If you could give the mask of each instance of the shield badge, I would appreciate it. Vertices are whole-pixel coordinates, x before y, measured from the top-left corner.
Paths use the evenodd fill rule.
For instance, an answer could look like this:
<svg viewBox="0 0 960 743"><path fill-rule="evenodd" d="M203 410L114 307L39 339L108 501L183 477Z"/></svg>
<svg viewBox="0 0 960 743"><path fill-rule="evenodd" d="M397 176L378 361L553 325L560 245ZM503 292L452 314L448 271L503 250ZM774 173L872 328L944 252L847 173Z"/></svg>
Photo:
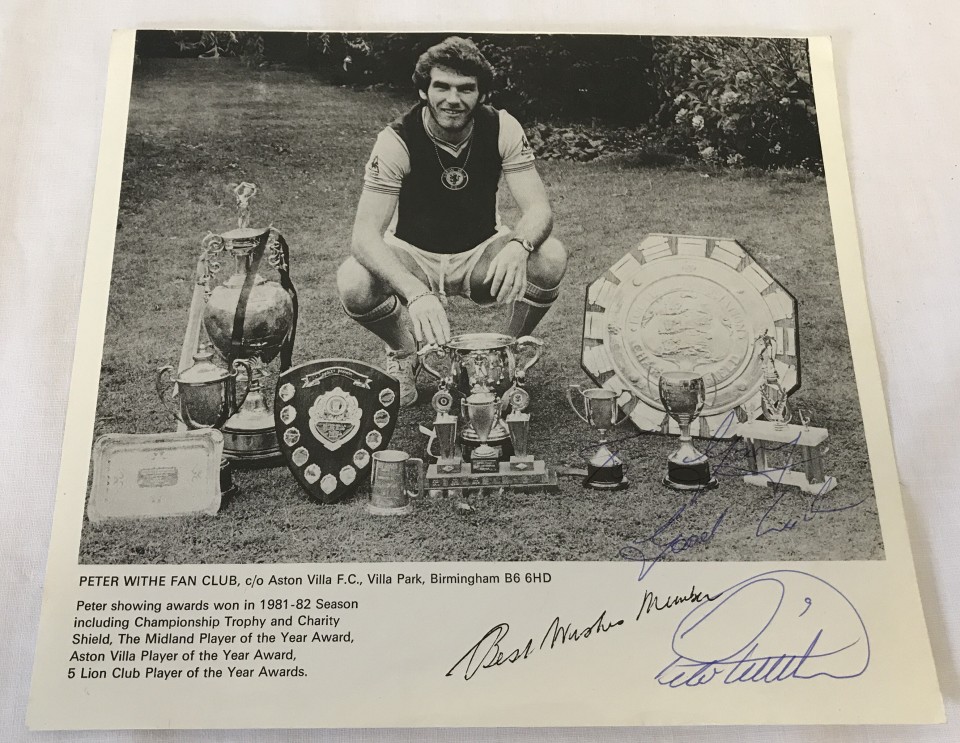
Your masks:
<svg viewBox="0 0 960 743"><path fill-rule="evenodd" d="M350 359L325 359L305 363L282 373L278 381L274 410L280 447L288 466L303 489L314 499L327 503L337 502L350 494L369 477L373 452L387 447L395 427L399 410L399 384L396 379L375 367Z"/></svg>

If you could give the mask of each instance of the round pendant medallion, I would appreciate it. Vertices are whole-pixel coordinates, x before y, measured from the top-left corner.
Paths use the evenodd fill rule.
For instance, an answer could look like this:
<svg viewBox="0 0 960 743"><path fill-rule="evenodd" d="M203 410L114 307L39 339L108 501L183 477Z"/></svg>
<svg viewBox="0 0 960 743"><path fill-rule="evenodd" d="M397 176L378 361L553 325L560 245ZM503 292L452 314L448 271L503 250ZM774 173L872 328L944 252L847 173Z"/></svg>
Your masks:
<svg viewBox="0 0 960 743"><path fill-rule="evenodd" d="M447 189L455 191L463 189L468 183L469 177L465 170L459 167L451 167L444 169L440 180Z"/></svg>

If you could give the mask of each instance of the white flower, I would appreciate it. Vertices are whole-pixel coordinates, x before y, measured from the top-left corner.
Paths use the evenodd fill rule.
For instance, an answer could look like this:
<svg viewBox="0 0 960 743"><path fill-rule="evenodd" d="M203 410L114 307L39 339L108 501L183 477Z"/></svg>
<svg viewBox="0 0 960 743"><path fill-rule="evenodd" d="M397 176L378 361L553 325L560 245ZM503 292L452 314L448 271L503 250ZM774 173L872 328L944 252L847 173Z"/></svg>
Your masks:
<svg viewBox="0 0 960 743"><path fill-rule="evenodd" d="M734 91L728 90L721 94L720 99L721 104L727 104L735 100L739 97L739 94Z"/></svg>
<svg viewBox="0 0 960 743"><path fill-rule="evenodd" d="M677 123L681 123L683 118L688 114L688 110L684 108L678 111L675 116L675 120Z"/></svg>
<svg viewBox="0 0 960 743"><path fill-rule="evenodd" d="M705 160L709 160L714 156L715 152L714 148L709 146L699 151L701 156Z"/></svg>
<svg viewBox="0 0 960 743"><path fill-rule="evenodd" d="M698 130L702 129L704 126L704 117L700 115L696 115L691 119L691 123L694 128Z"/></svg>

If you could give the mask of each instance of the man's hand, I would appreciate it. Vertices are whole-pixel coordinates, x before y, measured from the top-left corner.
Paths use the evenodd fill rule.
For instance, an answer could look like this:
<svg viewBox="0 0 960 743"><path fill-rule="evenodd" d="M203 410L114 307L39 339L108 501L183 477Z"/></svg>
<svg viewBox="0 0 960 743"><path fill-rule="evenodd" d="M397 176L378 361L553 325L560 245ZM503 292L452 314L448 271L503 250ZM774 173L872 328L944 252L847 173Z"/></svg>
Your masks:
<svg viewBox="0 0 960 743"><path fill-rule="evenodd" d="M450 341L450 327L444 307L437 296L431 293L423 295L408 304L408 312L411 322L414 335L418 343L422 343L443 345Z"/></svg>
<svg viewBox="0 0 960 743"><path fill-rule="evenodd" d="M527 264L528 252L519 242L511 239L492 260L483 283L490 283L490 294L500 303L512 303L522 297L526 287Z"/></svg>

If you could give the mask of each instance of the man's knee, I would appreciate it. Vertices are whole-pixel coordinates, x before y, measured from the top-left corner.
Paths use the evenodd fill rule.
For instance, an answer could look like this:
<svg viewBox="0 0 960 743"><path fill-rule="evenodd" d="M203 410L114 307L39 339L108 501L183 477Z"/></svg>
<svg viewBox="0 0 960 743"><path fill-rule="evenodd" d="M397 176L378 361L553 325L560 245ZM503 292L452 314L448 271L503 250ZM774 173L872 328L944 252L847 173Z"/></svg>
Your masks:
<svg viewBox="0 0 960 743"><path fill-rule="evenodd" d="M541 244L528 264L528 280L537 285L544 288L552 288L558 286L564 275L567 266L568 256L566 249L560 241L553 237L549 237L545 242Z"/></svg>
<svg viewBox="0 0 960 743"><path fill-rule="evenodd" d="M340 299L345 308L352 313L362 313L375 306L384 299L378 290L378 284L375 277L361 264L352 256L346 259L337 270L336 279L337 287Z"/></svg>

